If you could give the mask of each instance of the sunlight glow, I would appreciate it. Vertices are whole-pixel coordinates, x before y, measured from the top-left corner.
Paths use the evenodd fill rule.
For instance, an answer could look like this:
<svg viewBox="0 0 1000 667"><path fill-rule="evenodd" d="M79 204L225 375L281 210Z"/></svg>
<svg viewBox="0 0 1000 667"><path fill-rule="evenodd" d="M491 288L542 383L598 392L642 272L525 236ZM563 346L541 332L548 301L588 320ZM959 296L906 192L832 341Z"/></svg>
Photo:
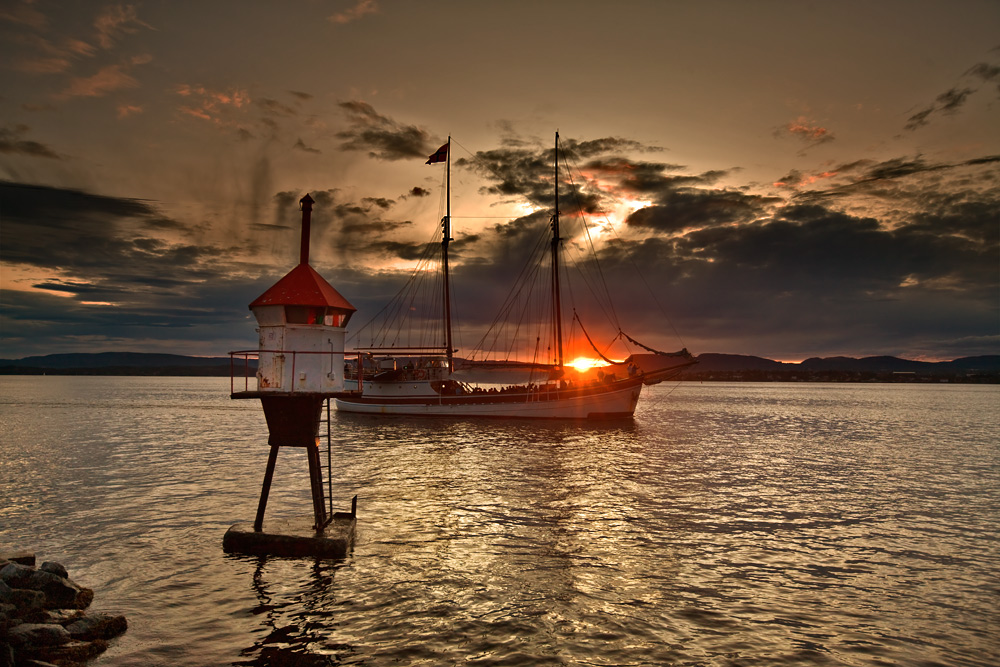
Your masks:
<svg viewBox="0 0 1000 667"><path fill-rule="evenodd" d="M567 363L567 366L573 367L579 372L584 372L592 368L607 366L609 365L605 360L583 357L578 357Z"/></svg>

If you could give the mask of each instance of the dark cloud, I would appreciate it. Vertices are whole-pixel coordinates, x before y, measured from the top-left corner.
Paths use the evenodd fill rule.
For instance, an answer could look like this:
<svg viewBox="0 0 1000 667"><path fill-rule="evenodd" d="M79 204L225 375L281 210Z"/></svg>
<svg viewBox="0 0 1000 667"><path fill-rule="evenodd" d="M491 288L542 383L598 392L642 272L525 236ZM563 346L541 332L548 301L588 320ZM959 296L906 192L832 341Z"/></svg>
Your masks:
<svg viewBox="0 0 1000 667"><path fill-rule="evenodd" d="M384 240L366 244L362 248L364 252L387 258L397 258L406 261L415 261L420 259L427 254L427 244L422 243L399 241Z"/></svg>
<svg viewBox="0 0 1000 667"><path fill-rule="evenodd" d="M763 216L777 200L730 190L708 190L685 188L663 191L657 196L655 204L635 211L626 218L626 225L654 230L665 233L671 233L689 229L750 222Z"/></svg>
<svg viewBox="0 0 1000 667"><path fill-rule="evenodd" d="M569 160L584 159L611 153L630 152L658 152L663 150L662 148L646 146L638 141L616 137L610 137L580 141L570 138L560 140L560 150L561 158Z"/></svg>
<svg viewBox="0 0 1000 667"><path fill-rule="evenodd" d="M271 98L261 98L253 101L266 115L283 116L292 116L297 114L297 111L292 107Z"/></svg>
<svg viewBox="0 0 1000 667"><path fill-rule="evenodd" d="M852 215L821 205L790 205L778 208L769 217L744 224L705 227L672 237L621 241L608 247L603 255L606 276L627 284L629 269L636 265L664 303L669 303L679 330L725 350L750 336L766 347L765 339L786 330L799 332L794 337L781 333L783 350L771 354L810 355L824 349L866 349L893 354L918 348L937 355L947 347L954 356L990 352L982 342L996 333L998 281L995 260L1000 249L994 212L1000 203L994 193L969 203L970 193L943 197L910 215L908 224L890 228L876 218ZM636 291L625 291L619 304L623 311L643 315ZM978 344L957 342L969 331L978 331Z"/></svg>
<svg viewBox="0 0 1000 667"><path fill-rule="evenodd" d="M931 162L919 155L912 157L898 157L882 161L862 160L842 164L818 176L838 180L837 184L826 189L806 190L793 195L799 202L826 200L876 192L890 183L914 181L937 174L945 175L949 172L961 172L969 169L1000 163L1000 156L986 156L953 163ZM980 178L986 178L992 187L1000 186L995 170L977 170ZM786 185L785 181L799 179L804 183L813 183L816 177L809 178L798 172L787 174L778 185Z"/></svg>
<svg viewBox="0 0 1000 667"><path fill-rule="evenodd" d="M506 198L525 199L533 204L543 206L552 205L552 195L553 161L548 151L529 148L500 148L491 150L477 152L473 158L461 158L453 162L459 168L469 168L487 180L489 184L480 189L482 193Z"/></svg>
<svg viewBox="0 0 1000 667"><path fill-rule="evenodd" d="M0 182L4 242L0 248L0 261L39 278L30 292L8 287L0 297L5 342L27 348L39 344L69 351L91 351L140 345L145 340L159 351L170 348L179 334L161 332L187 330L181 337L193 344L198 341L230 341L235 336L225 328L244 324L246 304L256 295L243 282L229 277L238 260L227 248L165 240L152 234L165 230L176 233L190 231L188 226L165 217L151 202L136 199L109 197L77 190ZM239 295L233 302L213 301L204 294L216 290Z"/></svg>
<svg viewBox="0 0 1000 667"><path fill-rule="evenodd" d="M835 168L834 187L784 200L715 185L728 171L683 174L683 166L633 159L613 151L589 156L563 192L562 205L593 211L626 196L651 202L597 244L599 264L582 254L582 218L564 217L566 326L575 309L593 336L608 341L619 325L635 337L662 349L675 347L668 320L684 335L684 344L696 351L742 352L790 358L844 352L946 355L995 353L997 343L1000 237L995 211L1000 210L1000 156L985 156L958 163L935 162L923 156L847 161ZM261 200L258 222L232 247L187 242L193 226L164 215L153 202L0 182L4 213L3 262L39 270L32 291L5 290L1 298L4 340L24 348L35 338L64 349L124 348L128 340L146 340L169 348L210 341L216 352L255 346L246 305L289 268L294 259L277 262L274 247L297 244L300 192L278 192ZM536 204L540 210L467 234L459 225L451 249L455 315L466 348L476 342L521 275L547 290L547 273L528 259L549 253L552 179L551 149L526 145L483 152L459 166L484 175L485 190L499 199ZM357 327L383 306L408 279L408 272L387 267L387 259L418 263L440 248L438 220L418 224L391 218L396 199L320 188L312 191L314 264L359 310ZM612 296L597 307L590 303L605 281ZM253 243L275 257L249 262ZM266 162L259 168L262 191L267 191ZM417 188L397 198L427 196ZM788 174L799 182L809 174Z"/></svg>
<svg viewBox="0 0 1000 667"><path fill-rule="evenodd" d="M62 159L60 155L50 147L37 141L24 139L23 136L31 130L28 126L19 124L0 128L0 153L16 154L53 159Z"/></svg>
<svg viewBox="0 0 1000 667"><path fill-rule="evenodd" d="M621 188L626 192L637 195L644 195L661 191L666 188L681 184L700 184L705 182L701 177L665 175L665 172L683 169L682 165L648 162L635 162L625 157L611 157L601 160L595 160L585 163L582 168L583 174L589 174L609 180L616 180Z"/></svg>
<svg viewBox="0 0 1000 667"><path fill-rule="evenodd" d="M969 88L953 88L938 96L932 104L909 117L903 129L914 130L929 124L932 114L953 114L964 105L968 97L974 93L977 89Z"/></svg>
<svg viewBox="0 0 1000 667"><path fill-rule="evenodd" d="M293 149L298 150L309 153L318 154L322 154L320 150L306 145L300 137L294 145L293 144Z"/></svg>
<svg viewBox="0 0 1000 667"><path fill-rule="evenodd" d="M402 228L412 225L412 222L408 221L366 220L354 220L343 223L338 230L342 236L352 236L358 238L371 238L372 235L382 236L388 233L397 231Z"/></svg>
<svg viewBox="0 0 1000 667"><path fill-rule="evenodd" d="M393 200L381 197L366 197L361 199L362 204L366 206L380 208L384 210L392 207L395 203Z"/></svg>
<svg viewBox="0 0 1000 667"><path fill-rule="evenodd" d="M997 82L997 89L1000 93L1000 66L993 65L988 63L978 63L964 73L962 82L937 96L934 102L913 114L908 119L904 126L905 130L912 131L928 125L934 116L941 114L948 115L953 115L967 103L969 97L978 91L982 83Z"/></svg>
<svg viewBox="0 0 1000 667"><path fill-rule="evenodd" d="M425 157L432 151L430 137L427 132L415 126L406 126L392 119L377 113L371 105L361 101L351 101L338 104L346 114L351 125L350 129L336 133L339 139L344 139L340 147L346 150L365 151L371 157L383 160L395 160Z"/></svg>
<svg viewBox="0 0 1000 667"><path fill-rule="evenodd" d="M564 167L561 171L560 200L562 214L569 216L602 214L616 197L616 190L630 189L635 193L662 185L664 170L678 167L661 163L635 162L621 155L618 151L647 152L661 150L645 146L635 141L613 137L579 142L573 138L561 139L560 146ZM471 169L489 183L481 188L481 193L498 196L506 200L523 200L540 207L553 207L554 152L552 148L517 142L517 144L477 153L471 158L461 158L454 163L457 167ZM611 182L606 184L591 182L596 176ZM576 163L579 158L589 159L582 166Z"/></svg>
<svg viewBox="0 0 1000 667"><path fill-rule="evenodd" d="M425 197L430 195L430 191L419 186L415 186L408 192L406 196L415 197Z"/></svg>

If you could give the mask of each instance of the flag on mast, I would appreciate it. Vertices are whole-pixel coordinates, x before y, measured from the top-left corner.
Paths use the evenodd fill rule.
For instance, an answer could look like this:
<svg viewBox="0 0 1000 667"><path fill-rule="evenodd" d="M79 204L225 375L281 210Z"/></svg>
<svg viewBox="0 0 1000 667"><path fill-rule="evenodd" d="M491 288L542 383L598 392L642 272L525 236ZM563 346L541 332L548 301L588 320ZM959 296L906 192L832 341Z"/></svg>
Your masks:
<svg viewBox="0 0 1000 667"><path fill-rule="evenodd" d="M448 142L439 148L435 153L429 156L429 158L425 164L432 164L440 162L443 162L447 160L449 146Z"/></svg>

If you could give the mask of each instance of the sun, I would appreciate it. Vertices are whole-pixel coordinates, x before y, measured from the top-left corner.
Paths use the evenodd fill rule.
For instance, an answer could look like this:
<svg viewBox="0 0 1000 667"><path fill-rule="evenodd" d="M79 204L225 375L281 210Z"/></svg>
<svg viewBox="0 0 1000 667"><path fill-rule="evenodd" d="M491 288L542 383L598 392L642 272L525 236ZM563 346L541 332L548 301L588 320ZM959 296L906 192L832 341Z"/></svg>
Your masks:
<svg viewBox="0 0 1000 667"><path fill-rule="evenodd" d="M578 357L566 364L566 365L574 368L579 372L584 372L595 367L608 366L609 364L603 360L584 357Z"/></svg>

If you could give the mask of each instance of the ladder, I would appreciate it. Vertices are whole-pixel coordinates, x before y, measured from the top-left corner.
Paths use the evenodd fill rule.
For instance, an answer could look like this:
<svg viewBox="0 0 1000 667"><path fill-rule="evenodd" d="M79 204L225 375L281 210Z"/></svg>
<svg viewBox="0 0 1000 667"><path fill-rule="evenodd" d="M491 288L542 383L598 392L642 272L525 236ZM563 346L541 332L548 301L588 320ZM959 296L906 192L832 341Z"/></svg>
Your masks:
<svg viewBox="0 0 1000 667"><path fill-rule="evenodd" d="M331 403L333 399L327 397L321 415L317 432L321 440L325 439L326 445L326 462L321 468L325 470L326 478L327 515L328 521L333 517L332 484L332 436Z"/></svg>

